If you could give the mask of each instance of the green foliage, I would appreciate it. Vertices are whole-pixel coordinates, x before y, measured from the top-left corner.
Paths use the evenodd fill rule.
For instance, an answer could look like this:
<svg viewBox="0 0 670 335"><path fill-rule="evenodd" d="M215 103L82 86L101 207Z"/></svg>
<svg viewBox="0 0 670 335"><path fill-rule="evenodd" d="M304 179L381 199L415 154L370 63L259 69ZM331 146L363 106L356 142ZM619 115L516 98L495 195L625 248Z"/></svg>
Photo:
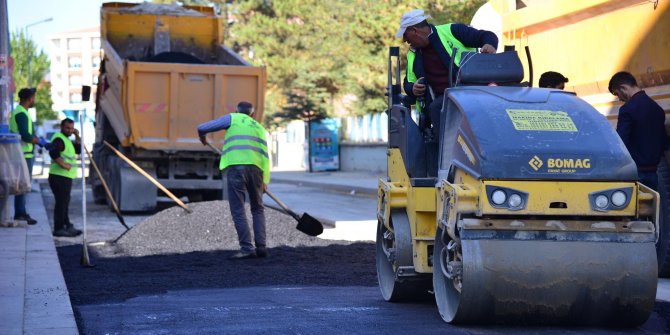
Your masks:
<svg viewBox="0 0 670 335"><path fill-rule="evenodd" d="M50 91L51 85L43 79L49 70L50 62L46 54L41 50L38 51L35 43L32 39L27 39L22 30L18 30L11 33L11 54L14 60L14 68L13 75L17 93L21 88L30 87L28 81L29 79L28 60L30 56L30 75L33 87L37 87L35 106L37 113L37 123L40 125L42 120L57 119L57 114L52 108L53 103L51 97ZM15 94L14 99L17 103L19 101L18 94Z"/></svg>
<svg viewBox="0 0 670 335"><path fill-rule="evenodd" d="M268 86L265 113L267 122L273 126L292 119L314 120L333 115L334 106L346 96L355 96L353 103L343 106L349 114L358 115L383 112L386 108L387 55L389 46L401 45L403 41L395 36L402 14L412 9L422 8L434 18L429 21L435 24L457 22L468 24L475 12L487 0L443 0L439 1L417 0L337 0L333 1L313 0L248 0L231 2L221 1L207 1L222 9L221 15L231 14L234 23L228 28L226 44L244 56L251 55L248 60L255 65L267 66ZM203 1L186 0L181 3L203 4ZM154 0L154 2L170 3L170 0ZM404 44L403 55L408 50Z"/></svg>

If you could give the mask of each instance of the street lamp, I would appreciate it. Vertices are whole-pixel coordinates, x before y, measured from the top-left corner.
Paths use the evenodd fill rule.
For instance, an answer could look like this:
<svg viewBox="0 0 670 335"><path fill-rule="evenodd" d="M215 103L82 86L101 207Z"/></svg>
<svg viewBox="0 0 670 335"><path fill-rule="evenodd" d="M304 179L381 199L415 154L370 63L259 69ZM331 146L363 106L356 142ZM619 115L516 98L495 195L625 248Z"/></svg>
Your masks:
<svg viewBox="0 0 670 335"><path fill-rule="evenodd" d="M49 22L53 20L53 16L45 19L29 24L24 27L26 41L27 40L29 39L28 32L28 28L39 24ZM32 89L32 76L30 68L32 52L28 49L27 69L28 73L28 87Z"/></svg>

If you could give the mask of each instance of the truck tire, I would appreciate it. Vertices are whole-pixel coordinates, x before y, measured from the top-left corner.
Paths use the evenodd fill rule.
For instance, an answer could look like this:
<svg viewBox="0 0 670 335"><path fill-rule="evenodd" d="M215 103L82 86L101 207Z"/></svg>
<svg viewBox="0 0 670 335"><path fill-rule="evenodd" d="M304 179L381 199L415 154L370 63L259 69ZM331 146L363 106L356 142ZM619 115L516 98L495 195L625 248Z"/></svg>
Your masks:
<svg viewBox="0 0 670 335"><path fill-rule="evenodd" d="M658 167L658 182L659 180L658 192L660 195L660 211L659 234L659 239L656 246L658 263L659 277L668 278L670 277L670 166L664 157Z"/></svg>

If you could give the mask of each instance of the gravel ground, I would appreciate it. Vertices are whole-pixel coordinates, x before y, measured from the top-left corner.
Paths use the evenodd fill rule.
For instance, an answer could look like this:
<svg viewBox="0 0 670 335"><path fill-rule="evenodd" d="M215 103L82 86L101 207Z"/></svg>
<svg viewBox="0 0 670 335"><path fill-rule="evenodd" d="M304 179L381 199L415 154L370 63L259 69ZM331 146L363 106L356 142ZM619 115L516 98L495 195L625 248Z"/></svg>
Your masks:
<svg viewBox="0 0 670 335"><path fill-rule="evenodd" d="M120 301L136 296L162 293L169 290L238 287L274 285L377 286L373 243L354 243L346 241L325 240L308 236L295 229L296 222L288 216L270 209L266 209L266 223L269 257L261 259L241 260L227 260L239 247L236 234L226 201L216 201L190 204L193 213L189 214L177 207L169 208L146 219L134 227L114 243L88 247L94 268L80 267L81 245L64 246L57 249L72 301L74 305Z"/></svg>
<svg viewBox="0 0 670 335"><path fill-rule="evenodd" d="M227 201L213 201L189 204L194 213L188 213L179 207L172 207L149 217L118 239L114 253L133 257L164 254L178 254L196 251L235 250L239 249L238 239ZM295 229L296 221L287 215L266 207L266 225L267 247L271 248L283 246L295 247L314 246L326 246L332 244L340 244L348 242L328 241L306 235ZM246 209L251 231L251 221L249 205Z"/></svg>

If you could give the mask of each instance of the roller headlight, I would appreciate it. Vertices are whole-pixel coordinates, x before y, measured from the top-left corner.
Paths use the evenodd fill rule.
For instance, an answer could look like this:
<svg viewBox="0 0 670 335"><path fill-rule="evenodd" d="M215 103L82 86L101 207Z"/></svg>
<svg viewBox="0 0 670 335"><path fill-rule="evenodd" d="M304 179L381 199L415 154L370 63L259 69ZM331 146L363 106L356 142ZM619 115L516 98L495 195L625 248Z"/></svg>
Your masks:
<svg viewBox="0 0 670 335"><path fill-rule="evenodd" d="M614 188L597 191L589 194L589 200L592 210L605 212L612 210L618 211L625 210L633 198L633 187L622 187L618 188Z"/></svg>
<svg viewBox="0 0 670 335"><path fill-rule="evenodd" d="M507 199L507 197L506 193L502 190L498 189L499 190L495 190L492 194L492 199L493 203L497 205L501 205L505 203Z"/></svg>
<svg viewBox="0 0 670 335"><path fill-rule="evenodd" d="M519 194L513 193L509 198L509 199L508 203L510 207L515 208L521 206L522 202L522 198Z"/></svg>
<svg viewBox="0 0 670 335"><path fill-rule="evenodd" d="M613 205L619 207L620 207L626 204L627 200L627 198L626 194L622 191L616 191L612 193L611 200Z"/></svg>
<svg viewBox="0 0 670 335"><path fill-rule="evenodd" d="M598 195L595 199L595 205L600 209L606 209L609 203L607 196L603 195Z"/></svg>
<svg viewBox="0 0 670 335"><path fill-rule="evenodd" d="M499 209L504 209L512 211L519 211L525 209L526 205L528 202L528 193L516 189L494 185L486 185L486 192L489 204L492 208Z"/></svg>

